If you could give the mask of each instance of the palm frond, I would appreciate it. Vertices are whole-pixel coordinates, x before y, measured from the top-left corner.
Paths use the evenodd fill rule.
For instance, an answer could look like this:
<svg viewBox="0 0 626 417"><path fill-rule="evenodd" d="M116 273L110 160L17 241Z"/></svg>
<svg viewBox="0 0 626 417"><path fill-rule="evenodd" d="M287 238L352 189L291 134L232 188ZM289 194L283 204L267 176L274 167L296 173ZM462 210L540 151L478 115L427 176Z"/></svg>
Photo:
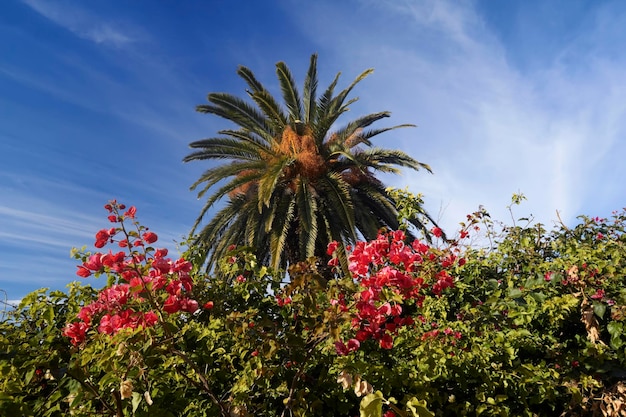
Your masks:
<svg viewBox="0 0 626 417"><path fill-rule="evenodd" d="M258 171L254 171L249 174L245 175L239 175L227 182L224 186L220 187L217 191L214 191L210 198L206 202L203 208L202 213L204 213L218 201L230 193L239 188L245 185L252 184L256 183L261 175ZM201 197L205 190L198 196Z"/></svg>
<svg viewBox="0 0 626 417"><path fill-rule="evenodd" d="M343 107L345 99L356 85L357 84L364 79L374 71L373 69L368 69L359 75L347 88L343 90L335 97L334 97L329 106L328 114L332 114L339 111ZM358 100L356 97L352 102Z"/></svg>
<svg viewBox="0 0 626 417"><path fill-rule="evenodd" d="M255 92L263 91L266 90L262 84L262 83L258 81L252 71L248 68L244 66L239 66L237 72L240 77L244 79L251 89Z"/></svg>
<svg viewBox="0 0 626 417"><path fill-rule="evenodd" d="M212 93L208 95L208 100L211 104L197 105L196 110L202 113L209 113L217 115L231 121L244 128L252 131L265 138L273 136L276 132L272 132L263 114L246 102L239 98L226 93Z"/></svg>
<svg viewBox="0 0 626 417"><path fill-rule="evenodd" d="M222 233L227 229L229 225L236 217L235 215L240 211L240 206L246 202L241 199L232 201L219 211L215 215L211 221L206 225L202 229L195 239L196 243L208 242L207 252L214 250L214 244L220 240L218 240ZM192 235L199 223L197 221L191 233Z"/></svg>
<svg viewBox="0 0 626 417"><path fill-rule="evenodd" d="M210 188L219 182L229 177L239 175L242 171L255 170L263 170L265 166L265 161L249 161L247 162L235 162L231 164L219 165L205 171L200 177L190 188L192 191L196 189L198 185L205 183L205 188L198 196L199 199L206 192L206 188Z"/></svg>
<svg viewBox="0 0 626 417"><path fill-rule="evenodd" d="M268 121L272 125L272 129L276 132L281 132L288 123L287 117L283 112L279 104L275 100L273 96L267 91L263 90L252 93L250 96L264 113L266 114Z"/></svg>
<svg viewBox="0 0 626 417"><path fill-rule="evenodd" d="M311 193L311 189L306 179L302 179L296 192L296 200L298 211L298 217L299 225L301 229L299 233L300 249L301 256L310 257L314 255L318 231L317 220L317 200Z"/></svg>
<svg viewBox="0 0 626 417"><path fill-rule="evenodd" d="M316 107L316 91L318 83L317 76L317 54L312 54L310 61L309 69L305 79L304 85L303 96L304 109L303 122L309 124L315 119Z"/></svg>
<svg viewBox="0 0 626 417"><path fill-rule="evenodd" d="M403 124L385 128L373 129L363 131L359 136L359 141L355 142L355 146L361 143L365 143L367 146L371 146L370 139L380 134L396 129L412 127L417 127L413 124Z"/></svg>
<svg viewBox="0 0 626 417"><path fill-rule="evenodd" d="M281 219L281 227L275 227L270 234L270 255L272 268L277 269L280 267L282 258L284 252L288 234L294 215L295 203L295 199L290 199L289 204L284 219Z"/></svg>
<svg viewBox="0 0 626 417"><path fill-rule="evenodd" d="M272 148L272 141L268 142L265 137L261 137L248 130L243 129L233 130L227 129L218 131L218 133L250 144L257 147L260 151L258 152L267 153L271 152Z"/></svg>
<svg viewBox="0 0 626 417"><path fill-rule="evenodd" d="M403 151L378 148L369 148L357 154L360 160L369 162L368 165L380 171L385 171L385 166L390 167L393 165L405 167L416 170L424 169L431 173L433 173L429 165L420 162L411 157ZM394 172L397 170L387 171L388 172Z"/></svg>
<svg viewBox="0 0 626 417"><path fill-rule="evenodd" d="M325 176L319 179L317 184L318 192L328 201L328 205L326 209L332 208L330 217L338 219L344 225L340 230L345 228L350 231L348 238L356 240L354 214L354 207L351 198L348 185L343 181L338 173L332 172L328 172Z"/></svg>
<svg viewBox="0 0 626 417"><path fill-rule="evenodd" d="M367 239L374 238L381 227L388 227L395 230L399 225L397 218L397 212L394 201L390 198L381 184L375 182L373 183L362 183L357 189L353 190L352 197L355 205L363 209L355 212L357 227Z"/></svg>
<svg viewBox="0 0 626 417"><path fill-rule="evenodd" d="M390 112L380 112L366 115L352 121L343 128L335 132L336 140L341 143L345 143L349 138L351 143L346 145L351 148L364 140L359 141L358 143L357 138L362 136L360 130L362 131L365 127L369 126L373 123L384 118L390 117ZM366 144L370 145L368 140Z"/></svg>
<svg viewBox="0 0 626 417"><path fill-rule="evenodd" d="M276 64L276 71L285 103L289 111L289 115L293 122L298 121L302 121L302 106L297 87L289 69L283 61Z"/></svg>
<svg viewBox="0 0 626 417"><path fill-rule="evenodd" d="M199 148L202 150L191 153L182 160L186 162L193 160L220 159L249 160L259 160L260 156L258 151L263 151L268 148L260 145L229 138L212 138L190 143L190 148Z"/></svg>
<svg viewBox="0 0 626 417"><path fill-rule="evenodd" d="M317 106L318 110L318 120L323 119L327 116L329 108L334 96L334 90L337 84L341 74L341 72L338 72L335 77L331 83L327 88L320 98L319 98Z"/></svg>
<svg viewBox="0 0 626 417"><path fill-rule="evenodd" d="M263 174L259 181L258 196L258 207L260 212L263 206L269 206L269 202L277 184L283 174L284 169L294 161L293 157L287 156L282 156L268 165L267 169Z"/></svg>

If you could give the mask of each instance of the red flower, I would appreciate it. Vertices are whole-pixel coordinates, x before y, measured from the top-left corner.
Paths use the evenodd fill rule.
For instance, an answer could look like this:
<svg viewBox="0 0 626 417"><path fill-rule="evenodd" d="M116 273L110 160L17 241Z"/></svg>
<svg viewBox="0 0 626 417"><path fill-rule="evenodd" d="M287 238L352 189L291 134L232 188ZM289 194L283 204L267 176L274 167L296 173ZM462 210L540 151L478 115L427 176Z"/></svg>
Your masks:
<svg viewBox="0 0 626 417"><path fill-rule="evenodd" d="M91 275L91 271L85 267L81 265L82 266L77 266L78 269L76 273L79 276L85 278L89 277Z"/></svg>
<svg viewBox="0 0 626 417"><path fill-rule="evenodd" d="M135 206L131 206L124 214L124 218L125 217L133 219L135 218L136 211L136 207Z"/></svg>
<svg viewBox="0 0 626 417"><path fill-rule="evenodd" d="M386 349L392 349L393 345L393 341L392 336L386 333L380 340L380 344L381 348Z"/></svg>
<svg viewBox="0 0 626 417"><path fill-rule="evenodd" d="M358 350L360 347L360 342L356 339L350 339L347 344L348 351L351 352Z"/></svg>
<svg viewBox="0 0 626 417"><path fill-rule="evenodd" d="M291 297L283 297L285 298L278 296L275 297L277 305L280 307L290 304L292 301Z"/></svg>
<svg viewBox="0 0 626 417"><path fill-rule="evenodd" d="M210 301L206 302L203 306L203 308L208 309L212 309L214 307L214 303L213 301Z"/></svg>
<svg viewBox="0 0 626 417"><path fill-rule="evenodd" d="M337 241L333 241L329 243L327 249L327 255L332 255L336 250L338 246L339 245Z"/></svg>
<svg viewBox="0 0 626 417"><path fill-rule="evenodd" d="M341 341L337 341L336 343L335 341L335 346L336 352L338 356L344 356L348 354L349 352L348 347Z"/></svg>
<svg viewBox="0 0 626 417"><path fill-rule="evenodd" d="M170 295L165 302L163 306L163 310L171 314L178 312L181 308L180 303L176 295Z"/></svg>
<svg viewBox="0 0 626 417"><path fill-rule="evenodd" d="M81 343L85 340L85 334L89 327L86 323L82 322L76 322L67 325L62 333L67 337L69 337L72 344L76 346Z"/></svg>
<svg viewBox="0 0 626 417"><path fill-rule="evenodd" d="M102 256L99 252L95 254L91 255L87 261L83 263L83 266L88 269L92 271L98 271L103 267L102 260Z"/></svg>
<svg viewBox="0 0 626 417"><path fill-rule="evenodd" d="M180 300L181 311L187 311L185 312L193 313L198 310L199 307L198 302L192 299L185 298Z"/></svg>
<svg viewBox="0 0 626 417"><path fill-rule="evenodd" d="M107 240L111 237L110 236L109 230L103 229L99 231L98 231L95 236L97 241L102 240L106 241Z"/></svg>
<svg viewBox="0 0 626 417"><path fill-rule="evenodd" d="M154 311L149 311L144 314L143 318L145 325L149 327L155 325L158 321L158 317Z"/></svg>
<svg viewBox="0 0 626 417"><path fill-rule="evenodd" d="M158 240L158 236L155 233L151 232L147 232L143 234L143 239L146 243L151 244L157 241Z"/></svg>
<svg viewBox="0 0 626 417"><path fill-rule="evenodd" d="M433 227L431 230L431 231L435 237L440 238L443 234L442 229L438 227Z"/></svg>
<svg viewBox="0 0 626 417"><path fill-rule="evenodd" d="M595 294L591 295L590 298L593 299L597 299L595 300L602 299L605 295L605 291L602 289L597 289Z"/></svg>

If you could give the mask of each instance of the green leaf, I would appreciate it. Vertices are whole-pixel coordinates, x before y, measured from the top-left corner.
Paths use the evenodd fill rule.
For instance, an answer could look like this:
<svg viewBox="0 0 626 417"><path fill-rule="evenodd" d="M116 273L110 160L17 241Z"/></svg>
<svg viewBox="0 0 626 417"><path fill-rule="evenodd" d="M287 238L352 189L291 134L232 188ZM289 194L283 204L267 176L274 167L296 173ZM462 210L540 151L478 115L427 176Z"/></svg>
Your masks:
<svg viewBox="0 0 626 417"><path fill-rule="evenodd" d="M43 316L45 320L49 323L52 323L54 319L55 313L54 314L54 309L50 305L44 312Z"/></svg>
<svg viewBox="0 0 626 417"><path fill-rule="evenodd" d="M34 368L36 367L31 367L31 368L26 374L25 379L25 381L28 385L32 379L34 375L36 369Z"/></svg>
<svg viewBox="0 0 626 417"><path fill-rule="evenodd" d="M141 402L143 396L140 393L136 392L132 392L132 400L131 398L132 409L133 413L135 413Z"/></svg>
<svg viewBox="0 0 626 417"><path fill-rule="evenodd" d="M407 402L406 407L407 411L410 411L414 417L434 417L435 415L427 409L427 405L426 401L421 401L414 397Z"/></svg>
<svg viewBox="0 0 626 417"><path fill-rule="evenodd" d="M623 330L623 325L622 323L613 321L608 324L607 327L608 332L613 336L620 336Z"/></svg>
<svg viewBox="0 0 626 417"><path fill-rule="evenodd" d="M523 294L523 292L518 288L509 288L508 292L508 296L513 299L520 298Z"/></svg>
<svg viewBox="0 0 626 417"><path fill-rule="evenodd" d="M360 417L382 417L382 411L383 395L381 391L376 391L375 393L369 394L362 399L360 405Z"/></svg>
<svg viewBox="0 0 626 417"><path fill-rule="evenodd" d="M603 318L606 311L606 306L604 303L597 301L593 301L593 308L595 315L601 318Z"/></svg>

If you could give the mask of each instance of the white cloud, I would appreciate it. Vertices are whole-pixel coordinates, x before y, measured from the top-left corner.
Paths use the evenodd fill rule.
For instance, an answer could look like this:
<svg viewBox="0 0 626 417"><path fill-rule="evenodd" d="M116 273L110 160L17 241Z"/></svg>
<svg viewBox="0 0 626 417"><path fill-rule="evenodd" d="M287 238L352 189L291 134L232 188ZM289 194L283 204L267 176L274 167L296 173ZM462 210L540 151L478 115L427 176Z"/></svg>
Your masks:
<svg viewBox="0 0 626 417"><path fill-rule="evenodd" d="M98 17L74 5L64 1L63 2L43 0L21 0L38 13L57 24L79 36L97 43L116 47L120 47L128 44L137 41L136 35L132 34L127 28L123 28L111 22L104 22Z"/></svg>
<svg viewBox="0 0 626 417"><path fill-rule="evenodd" d="M380 146L401 148L433 168L436 175L406 173L393 181L399 186L409 185L413 191L425 193L430 210L436 214L442 208L445 226L452 227L482 203L499 218L507 217L506 207L512 194L520 191L528 196L528 202L518 209L520 216L530 213L546 224L556 219L556 209L569 222L584 209L597 184L617 183L618 178L605 176L602 168L626 131L625 79L626 65L614 57L607 59L595 45L608 40L597 36L607 29L600 24L607 19L596 19L596 25L581 33L556 56L531 74L516 67L506 57L514 51L498 37L467 3L440 1L427 2L406 0L402 2L359 2L363 7L342 10L340 6L314 5L307 11L299 10L298 17L307 19L307 25L301 25L327 54L320 53L320 63L328 56L335 67L351 74L368 67L375 67L377 72L354 91L361 96L357 113L387 109L393 111L392 123L414 122L420 126L417 130L402 130L378 139Z"/></svg>

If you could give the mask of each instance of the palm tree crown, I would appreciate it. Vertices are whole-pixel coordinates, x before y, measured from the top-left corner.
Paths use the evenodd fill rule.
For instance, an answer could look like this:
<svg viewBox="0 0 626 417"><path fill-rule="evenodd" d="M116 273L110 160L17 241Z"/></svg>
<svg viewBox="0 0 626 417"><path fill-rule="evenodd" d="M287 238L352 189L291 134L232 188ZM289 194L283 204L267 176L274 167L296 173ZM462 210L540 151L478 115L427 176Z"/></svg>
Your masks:
<svg viewBox="0 0 626 417"><path fill-rule="evenodd" d="M209 93L207 104L197 106L197 111L214 114L235 123L239 128L218 131L220 136L192 142L189 147L197 150L185 157L185 161L222 159L225 163L208 168L192 186L192 190L200 186L198 199L211 189L217 187L207 200L193 228L194 233L208 210L226 196L228 202L200 231L196 238L201 247L209 269L233 244L253 247L260 261L275 268L314 256L324 255L327 243L334 240L346 245L354 242L359 235L367 239L374 238L381 227L398 228L395 203L374 173L397 173L399 167L431 169L400 151L372 147L370 140L381 133L408 125L366 130L372 123L391 115L385 111L366 115L351 121L337 131L330 132L331 127L357 98L346 100L353 87L371 73L371 69L362 73L346 89L334 94L340 73L318 98L317 93L317 57L314 53L311 57L301 96L289 69L282 61L275 65L285 107L281 106L247 67L239 67L237 72L248 84L247 94L253 103L225 93ZM416 220L417 227L424 227Z"/></svg>

